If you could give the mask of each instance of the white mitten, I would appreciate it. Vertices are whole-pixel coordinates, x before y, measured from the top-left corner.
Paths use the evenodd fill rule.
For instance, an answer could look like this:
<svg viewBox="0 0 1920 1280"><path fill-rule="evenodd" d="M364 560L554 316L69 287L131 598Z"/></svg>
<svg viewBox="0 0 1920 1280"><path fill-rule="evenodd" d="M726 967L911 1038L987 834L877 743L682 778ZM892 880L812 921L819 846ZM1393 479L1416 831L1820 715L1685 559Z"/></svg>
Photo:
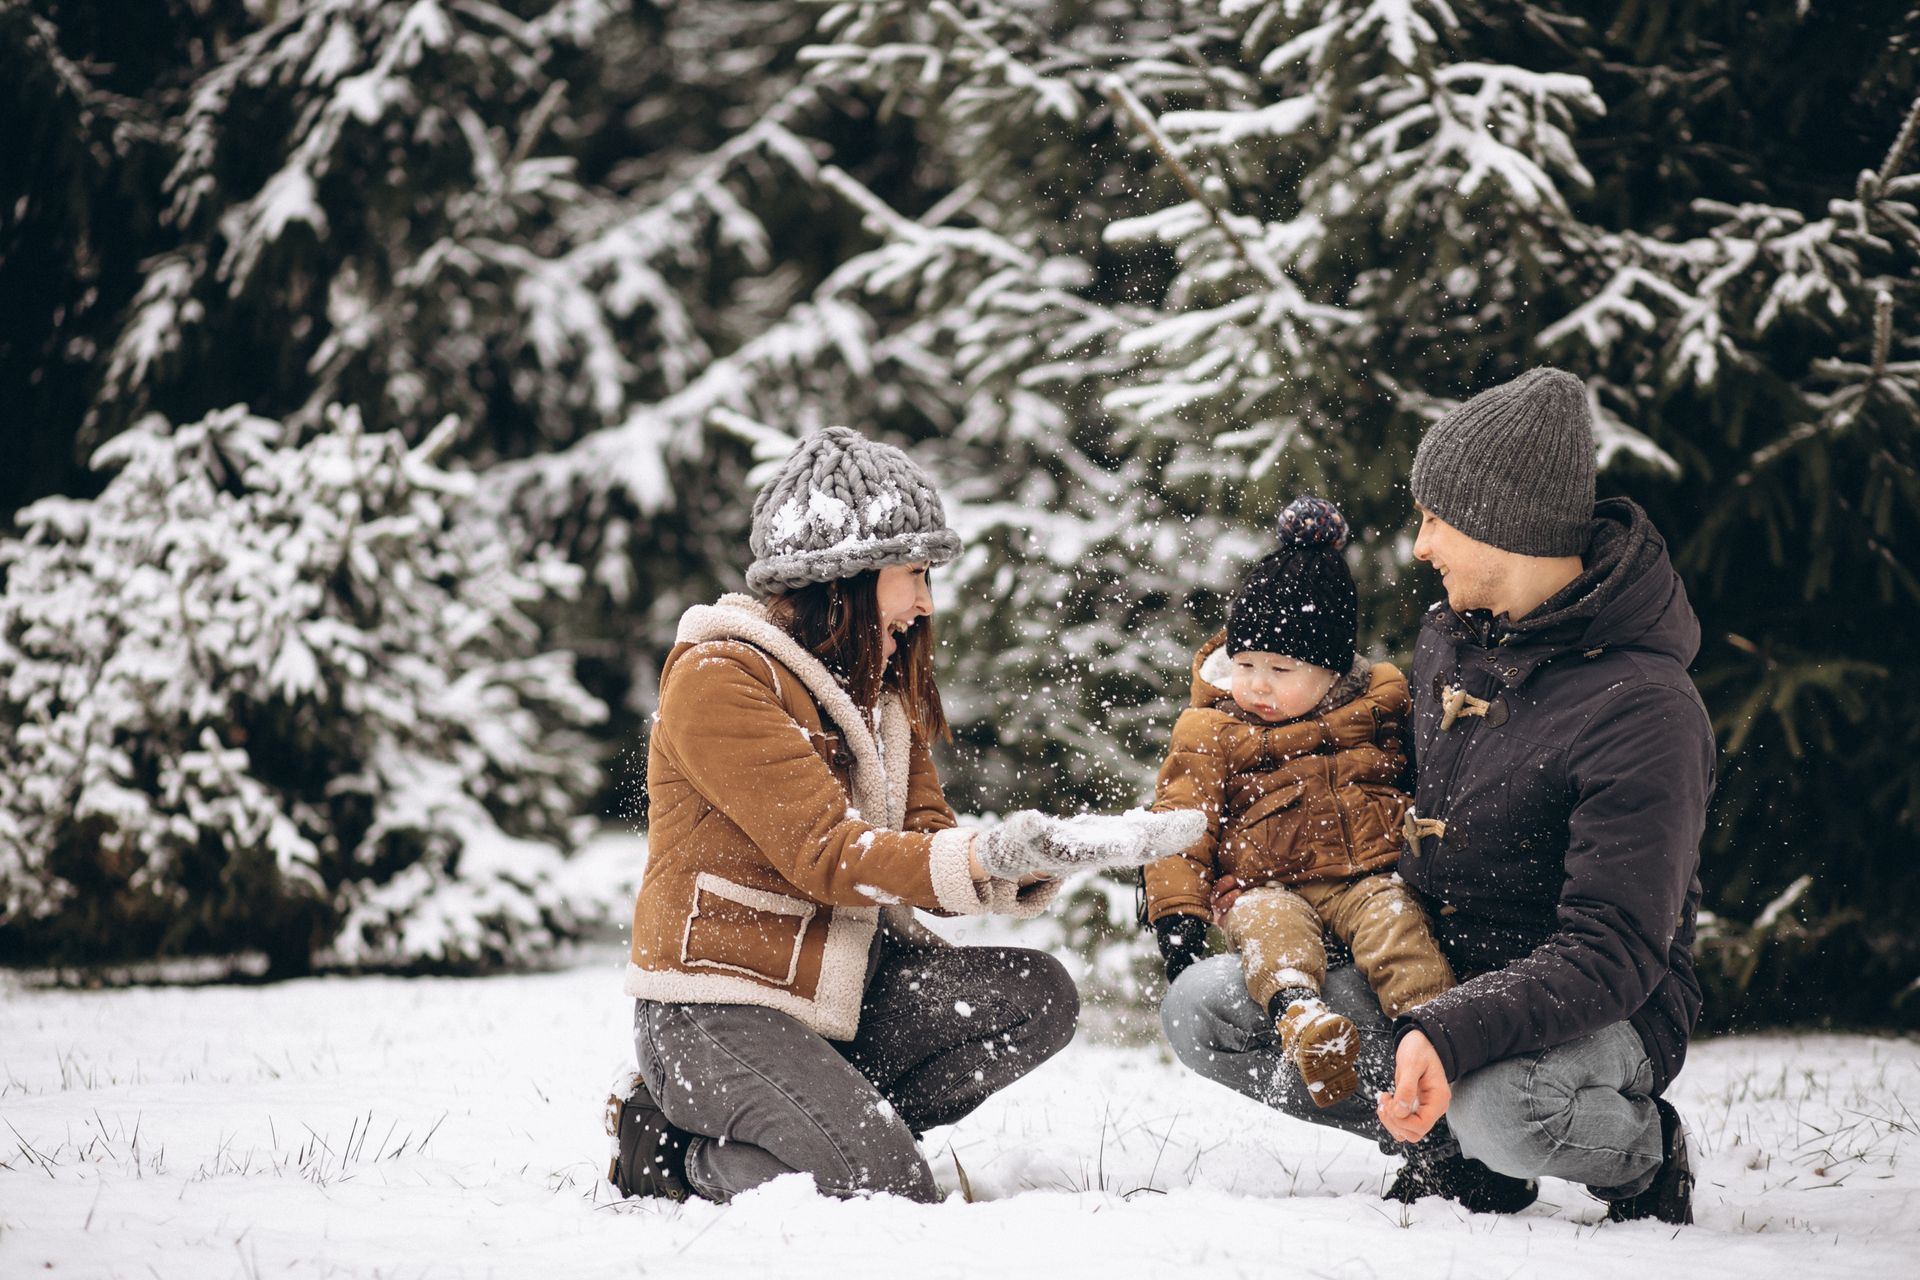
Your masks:
<svg viewBox="0 0 1920 1280"><path fill-rule="evenodd" d="M1032 810L1017 811L984 831L975 846L982 865L994 877L1013 880L1029 874L1055 876L1095 867L1136 867L1181 852L1205 834L1205 816L1195 809L1155 813L1137 809L1118 815L1084 815L1063 819Z"/></svg>

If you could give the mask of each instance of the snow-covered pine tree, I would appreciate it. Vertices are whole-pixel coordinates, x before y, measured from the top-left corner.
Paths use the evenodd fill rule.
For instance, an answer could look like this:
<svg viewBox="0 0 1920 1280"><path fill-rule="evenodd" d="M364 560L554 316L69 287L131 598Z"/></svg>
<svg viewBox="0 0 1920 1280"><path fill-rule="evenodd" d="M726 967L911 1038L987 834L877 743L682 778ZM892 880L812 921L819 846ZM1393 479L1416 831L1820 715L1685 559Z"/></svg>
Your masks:
<svg viewBox="0 0 1920 1280"><path fill-rule="evenodd" d="M1760 1018L1913 1019L1912 981L1920 950L1908 922L1920 904L1907 855L1920 835L1920 692L1907 677L1920 575L1920 135L1920 5L1894 0L1850 7L1777 3L1698 12L1670 27L1651 10L1589 13L1562 25L1613 108L1607 137L1594 139L1594 215L1534 350L1588 374L1605 404L1659 441L1681 464L1676 482L1646 492L1708 627L1697 667L1725 752L1705 854L1709 905L1726 918L1775 917L1786 894L1806 921L1754 963L1706 974L1723 1006ZM1796 50L1787 75L1775 50Z"/></svg>
<svg viewBox="0 0 1920 1280"><path fill-rule="evenodd" d="M279 973L302 970L317 954L350 963L462 966L528 958L578 931L584 906L568 886L563 859L581 837L576 814L598 780L581 733L605 712L573 679L571 654L540 650L531 610L578 585L579 572L550 558L516 562L500 539L476 539L453 518L475 482L435 464L457 433L452 421L411 449L397 432L367 433L353 410L329 410L324 429L304 433L233 407L186 426L139 423L103 447L95 461L113 473L98 499L47 498L21 512L22 537L0 547L0 951L7 960L77 962L258 949Z"/></svg>
<svg viewBox="0 0 1920 1280"><path fill-rule="evenodd" d="M813 11L790 0L620 6L594 0L504 6L365 0L171 6L157 29L99 20L83 6L0 3L0 87L40 146L4 149L1 174L0 277L9 297L32 303L0 321L0 378L21 388L28 466L9 466L4 512L50 491L81 492L98 483L73 462L148 412L187 422L234 401L300 429L316 428L336 401L416 443L450 414L462 424L448 463L473 467L540 454L673 399L753 338L771 390L759 407L775 421L809 421L794 389L845 368L853 331L806 295L842 257L809 182L820 142L801 142L787 122L873 152L858 118L793 90ZM539 621L583 656L582 677L617 704L652 648L627 646L631 609L657 619L710 583L710 484L748 463L697 430L669 473L649 439L623 452L613 471L542 489L503 476L504 501L462 510L484 537L513 536L518 556L556 545L595 571L580 599L543 607Z"/></svg>
<svg viewBox="0 0 1920 1280"><path fill-rule="evenodd" d="M1404 475L1422 423L1458 398L1551 357L1591 379L1608 483L1653 504L1708 616L1736 616L1740 576L1708 572L1715 559L1775 578L1792 561L1805 620L1870 598L1897 607L1911 525L1911 459L1858 422L1875 410L1901 422L1910 266L1898 241L1909 193L1889 147L1913 88L1910 3L1836 16L1781 2L1752 15L1763 28L1823 50L1820 71L1780 90L1761 71L1772 45L1742 38L1746 17L1699 14L1670 24L1641 9L1606 20L1594 5L1487 7L1414 0L1223 0L1218 4L1021 6L982 0L915 5L880 1L832 6L807 63L913 121L928 170L949 185L936 227L836 181L883 242L835 277L890 348L910 343L961 392L939 444L975 544L948 605L949 678L967 747L959 773L994 804L1068 793L1104 802L1138 793L1180 682L1178 653L1198 635L1286 489L1326 485L1373 535L1357 558L1373 635L1398 648L1425 593L1394 585L1406 566ZM1886 785L1856 833L1884 853L1887 824L1911 824L1914 752L1858 693L1885 663L1812 648L1792 690L1780 684L1782 649L1728 660L1710 646L1703 675L1731 746L1753 714L1786 745L1758 795L1798 767L1791 709L1802 696L1832 697L1886 755ZM1747 856L1721 881L1732 904L1781 884L1777 860ZM1868 501L1829 484L1822 445L1843 436ZM1756 847L1735 786L1719 814L1721 851ZM1732 465L1703 439L1697 389L1722 397L1704 418L1741 447ZM1752 536L1761 506L1807 539L1803 561L1782 541ZM1871 161L1833 181L1832 154L1856 154L1869 121L1884 130ZM1828 351L1779 338L1825 306ZM1754 469L1805 462L1800 496L1755 479ZM1844 149L1808 145L1827 122L1845 126ZM1597 320L1625 284L1629 325ZM1763 199L1771 179L1799 186L1793 206ZM1769 595L1749 629L1768 636L1780 602ZM1779 408L1753 413L1782 383L1795 388ZM1732 111L1715 98L1730 80L1743 90ZM1860 901L1850 877L1835 883L1835 900ZM1756 279L1731 266L1770 264Z"/></svg>
<svg viewBox="0 0 1920 1280"><path fill-rule="evenodd" d="M269 8L179 90L181 106L166 117L165 245L151 257L95 390L84 447L154 410L183 421L232 400L299 425L318 423L329 403L354 401L375 428L397 427L416 439L449 412L484 434L466 453L523 452L530 440L578 432L573 416L605 412L606 384L625 369L599 301L535 269L538 238L584 198L569 157L546 154L542 142L570 87L551 68L605 19L606 5L570 0L526 21L497 6L365 0L302 0Z"/></svg>
<svg viewBox="0 0 1920 1280"><path fill-rule="evenodd" d="M1509 312L1537 290L1555 255L1554 223L1571 221L1567 191L1587 183L1571 135L1602 107L1587 80L1475 58L1461 20L1443 3L1227 3L1029 8L990 2L837 6L807 61L912 115L953 177L956 230L942 243L902 217L870 209L868 223L893 249L867 305L910 310L896 330L949 362L967 398L963 417L943 434L951 479L980 545L957 569L957 719L983 765L962 772L999 803L1059 793L1063 775L1079 799L1109 803L1138 797L1185 682L1183 664L1291 491L1317 488L1336 495L1365 534L1353 555L1369 598L1371 639L1401 642L1416 605L1390 588L1408 561L1403 477L1422 421L1497 369ZM1639 433L1608 419L1608 448L1666 461Z"/></svg>

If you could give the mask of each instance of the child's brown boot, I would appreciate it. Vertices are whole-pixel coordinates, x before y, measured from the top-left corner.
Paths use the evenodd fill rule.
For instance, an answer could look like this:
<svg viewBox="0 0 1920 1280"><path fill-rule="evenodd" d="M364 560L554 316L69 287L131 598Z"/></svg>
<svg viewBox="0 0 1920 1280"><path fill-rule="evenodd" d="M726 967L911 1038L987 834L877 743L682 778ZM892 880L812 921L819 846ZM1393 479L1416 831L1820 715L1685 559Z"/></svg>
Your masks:
<svg viewBox="0 0 1920 1280"><path fill-rule="evenodd" d="M1351 1095L1359 1085L1356 1062L1360 1045L1358 1032L1351 1020L1328 1009L1319 999L1305 999L1292 1002L1278 1020L1283 1052L1293 1061L1315 1105L1322 1107L1333 1105Z"/></svg>

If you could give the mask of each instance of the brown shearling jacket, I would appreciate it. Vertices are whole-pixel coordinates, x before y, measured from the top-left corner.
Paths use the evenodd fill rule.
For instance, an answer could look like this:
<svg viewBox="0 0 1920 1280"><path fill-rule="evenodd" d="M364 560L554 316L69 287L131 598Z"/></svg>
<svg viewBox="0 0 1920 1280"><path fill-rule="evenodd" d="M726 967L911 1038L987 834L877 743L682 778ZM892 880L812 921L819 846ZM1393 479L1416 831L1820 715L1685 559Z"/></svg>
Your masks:
<svg viewBox="0 0 1920 1280"><path fill-rule="evenodd" d="M1210 919L1210 890L1218 875L1231 875L1248 886L1355 877L1394 865L1402 848L1401 827L1410 799L1399 787L1406 767L1404 735L1410 700L1404 676L1389 663L1373 664L1363 691L1330 712L1267 725L1239 709L1231 699L1221 631L1194 657L1190 704L1176 721L1167 758L1159 774L1154 810L1200 808L1209 818L1209 833L1184 853L1152 863L1145 870L1148 921L1178 914Z"/></svg>
<svg viewBox="0 0 1920 1280"><path fill-rule="evenodd" d="M827 1039L849 1039L856 1033L871 943L882 924L912 942L937 945L937 938L911 920L912 906L947 914L1039 914L1056 888L1044 883L1023 891L1007 880L974 881L968 868L973 833L955 826L928 749L891 693L872 718L862 714L838 682L749 596L731 595L687 611L662 671L659 706L648 750L649 860L636 899L625 993L655 1001L759 1004L789 1013Z"/></svg>

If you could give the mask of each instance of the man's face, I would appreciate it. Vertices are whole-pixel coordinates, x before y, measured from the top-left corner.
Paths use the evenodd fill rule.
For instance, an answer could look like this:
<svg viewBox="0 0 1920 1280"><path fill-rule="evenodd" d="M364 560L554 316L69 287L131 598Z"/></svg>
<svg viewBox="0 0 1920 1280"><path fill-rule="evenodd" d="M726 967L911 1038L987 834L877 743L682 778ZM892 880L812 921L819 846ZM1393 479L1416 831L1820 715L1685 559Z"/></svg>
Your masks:
<svg viewBox="0 0 1920 1280"><path fill-rule="evenodd" d="M1478 609L1493 609L1503 596L1506 581L1507 555L1497 548L1476 540L1449 525L1424 507L1415 506L1422 518L1414 546L1414 556L1439 570L1449 606L1456 612Z"/></svg>

